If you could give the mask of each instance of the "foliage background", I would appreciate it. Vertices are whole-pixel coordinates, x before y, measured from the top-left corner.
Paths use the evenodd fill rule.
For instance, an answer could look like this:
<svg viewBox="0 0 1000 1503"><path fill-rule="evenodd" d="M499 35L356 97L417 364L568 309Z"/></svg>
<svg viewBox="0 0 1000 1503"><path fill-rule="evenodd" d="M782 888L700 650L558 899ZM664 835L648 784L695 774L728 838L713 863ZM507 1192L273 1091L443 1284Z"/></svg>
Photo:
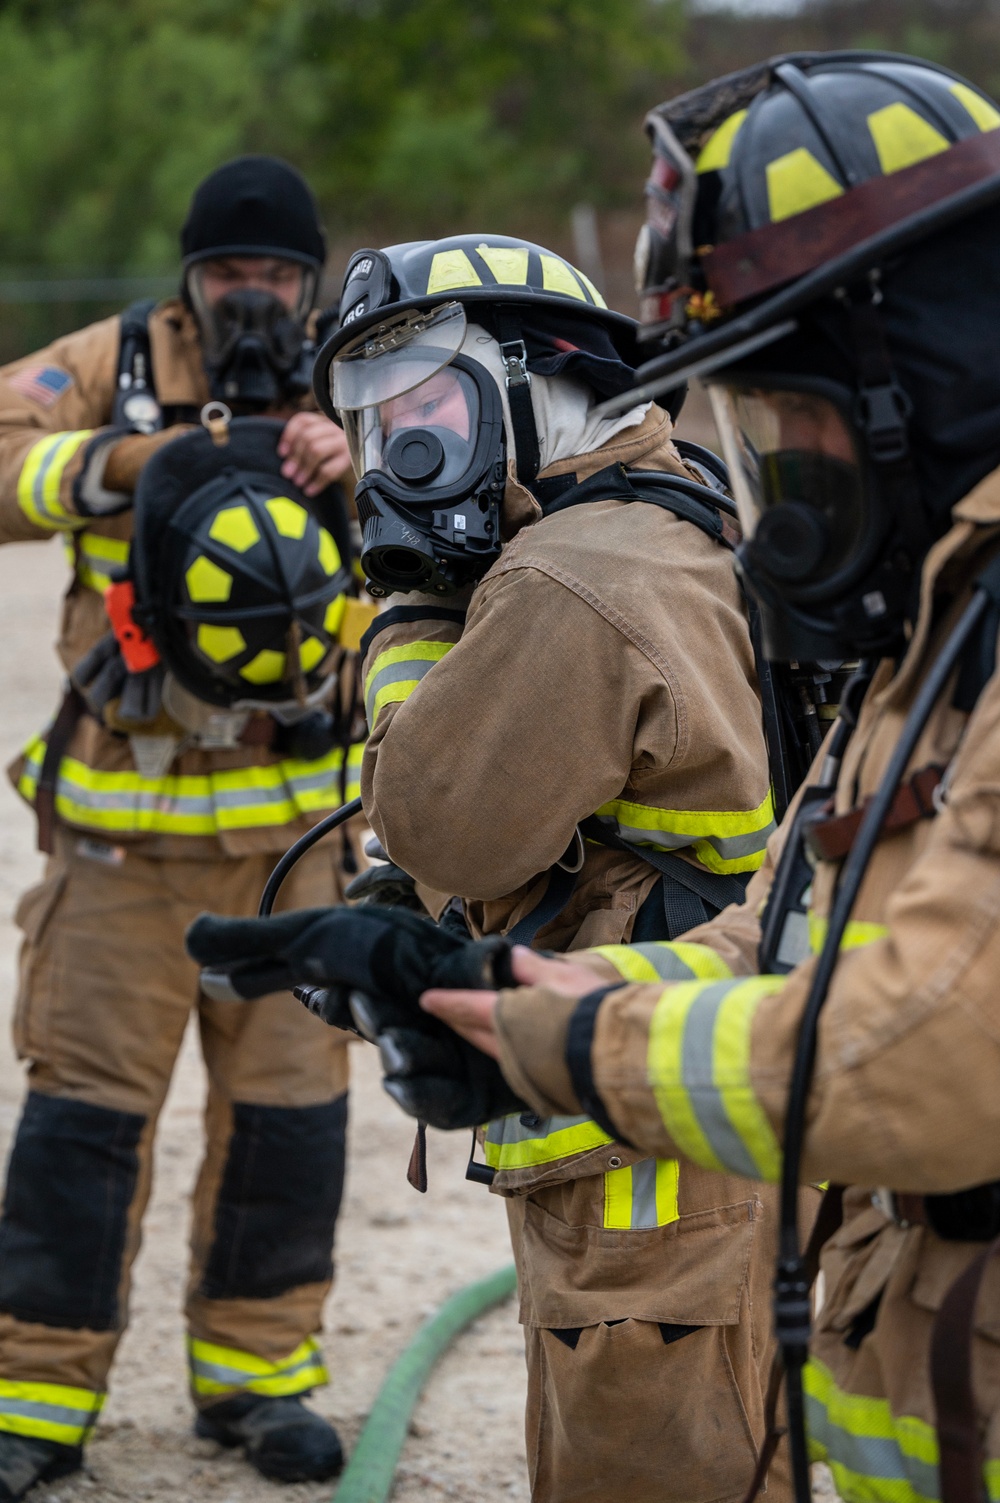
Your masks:
<svg viewBox="0 0 1000 1503"><path fill-rule="evenodd" d="M597 209L608 291L619 306L630 307L628 260L648 156L640 125L645 108L682 89L776 51L831 46L889 47L945 61L993 93L1000 91L1000 13L994 0L808 0L791 16L685 8L685 0L0 0L0 53L5 65L0 97L0 354L8 355L117 306L122 297L38 301L23 280L131 274L159 291L175 276L177 235L193 185L213 166L242 151L275 151L302 167L316 189L332 239L330 288L355 245L488 228L530 235L571 253L570 212L581 201Z"/></svg>

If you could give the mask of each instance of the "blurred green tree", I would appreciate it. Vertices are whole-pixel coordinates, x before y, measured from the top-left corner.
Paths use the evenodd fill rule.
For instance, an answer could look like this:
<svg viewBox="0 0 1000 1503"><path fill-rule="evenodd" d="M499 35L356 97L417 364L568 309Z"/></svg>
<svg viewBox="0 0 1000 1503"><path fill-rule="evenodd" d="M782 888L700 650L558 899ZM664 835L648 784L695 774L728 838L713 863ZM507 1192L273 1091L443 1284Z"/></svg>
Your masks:
<svg viewBox="0 0 1000 1503"><path fill-rule="evenodd" d="M438 0L8 0L0 9L0 53L5 59L5 87L0 98L0 267L37 275L87 271L165 272L175 263L177 234L192 187L213 165L243 150L278 152L301 166L316 187L330 230L341 241L365 230L401 237L494 226L527 232L565 223L569 207L582 198L603 207L634 206L647 158L638 124L648 103L662 96L682 65L680 0Z"/></svg>

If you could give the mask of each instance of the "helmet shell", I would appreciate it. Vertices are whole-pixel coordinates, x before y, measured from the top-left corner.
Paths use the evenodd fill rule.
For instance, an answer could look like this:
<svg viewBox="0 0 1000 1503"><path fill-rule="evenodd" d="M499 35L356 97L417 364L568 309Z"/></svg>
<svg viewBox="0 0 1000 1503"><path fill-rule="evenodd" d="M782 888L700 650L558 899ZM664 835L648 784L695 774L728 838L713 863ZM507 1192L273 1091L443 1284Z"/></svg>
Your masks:
<svg viewBox="0 0 1000 1503"><path fill-rule="evenodd" d="M492 234L469 234L355 252L348 266L341 295L339 327L319 352L314 370L314 391L321 408L331 417L335 416L330 399L329 367L339 351L362 333L410 309L428 309L456 300L466 308L470 321L475 321L476 310L506 306L518 322L530 323L532 310L562 313L591 322L605 330L625 365L634 366L639 358L635 320L611 310L589 278L561 256L529 241Z"/></svg>
<svg viewBox="0 0 1000 1503"><path fill-rule="evenodd" d="M283 424L270 419L238 418L230 426L228 444L219 447L204 429L186 434L159 450L143 470L135 497L135 528L130 562L136 590L136 618L156 643L165 664L185 688L206 702L227 707L242 700L286 701L302 690L307 694L321 686L337 636L350 583L348 522L340 492L331 486L319 498L308 498L281 476L277 446Z"/></svg>

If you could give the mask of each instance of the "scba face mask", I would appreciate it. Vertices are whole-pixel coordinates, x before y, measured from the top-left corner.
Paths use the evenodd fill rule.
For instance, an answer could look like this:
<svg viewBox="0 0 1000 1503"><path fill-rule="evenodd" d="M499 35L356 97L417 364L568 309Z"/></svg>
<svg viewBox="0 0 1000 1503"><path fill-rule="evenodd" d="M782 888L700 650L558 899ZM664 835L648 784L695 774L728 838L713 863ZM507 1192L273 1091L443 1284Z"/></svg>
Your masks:
<svg viewBox="0 0 1000 1503"><path fill-rule="evenodd" d="M494 379L480 363L460 353L468 330L463 306L453 302L429 311L412 311L372 329L337 355L332 366L332 400L344 426L358 480L355 499L363 537L361 561L372 595L419 590L448 594L482 577L500 553L500 509L506 482L506 443L502 400Z"/></svg>
<svg viewBox="0 0 1000 1503"><path fill-rule="evenodd" d="M301 288L295 305L291 308L271 291L250 287L234 289L210 304L204 296L200 266L195 265L188 274L188 290L202 333L204 358L212 397L252 409L263 409L284 397L300 395L310 389L311 345L306 336L305 320L315 292L315 274L303 267Z"/></svg>
<svg viewBox="0 0 1000 1503"><path fill-rule="evenodd" d="M913 565L894 541L895 520L883 497L855 418L857 394L832 382L747 374L710 381L709 390L745 538L738 551L739 566L760 604L768 656L778 660L820 660L891 651L899 642L912 588Z"/></svg>

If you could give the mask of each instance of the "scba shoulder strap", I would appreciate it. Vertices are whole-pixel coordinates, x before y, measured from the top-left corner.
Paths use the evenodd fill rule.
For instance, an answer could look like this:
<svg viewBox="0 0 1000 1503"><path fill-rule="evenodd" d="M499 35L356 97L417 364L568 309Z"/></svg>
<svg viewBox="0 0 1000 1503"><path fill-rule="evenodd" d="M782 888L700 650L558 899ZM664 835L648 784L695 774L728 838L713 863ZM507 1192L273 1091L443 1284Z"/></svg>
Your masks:
<svg viewBox="0 0 1000 1503"><path fill-rule="evenodd" d="M172 404L166 407L161 404L156 393L148 319L157 305L156 299L146 298L133 302L120 314L120 335L115 394L112 412L112 427L140 433L150 433L179 424L197 422L199 417L198 404Z"/></svg>

